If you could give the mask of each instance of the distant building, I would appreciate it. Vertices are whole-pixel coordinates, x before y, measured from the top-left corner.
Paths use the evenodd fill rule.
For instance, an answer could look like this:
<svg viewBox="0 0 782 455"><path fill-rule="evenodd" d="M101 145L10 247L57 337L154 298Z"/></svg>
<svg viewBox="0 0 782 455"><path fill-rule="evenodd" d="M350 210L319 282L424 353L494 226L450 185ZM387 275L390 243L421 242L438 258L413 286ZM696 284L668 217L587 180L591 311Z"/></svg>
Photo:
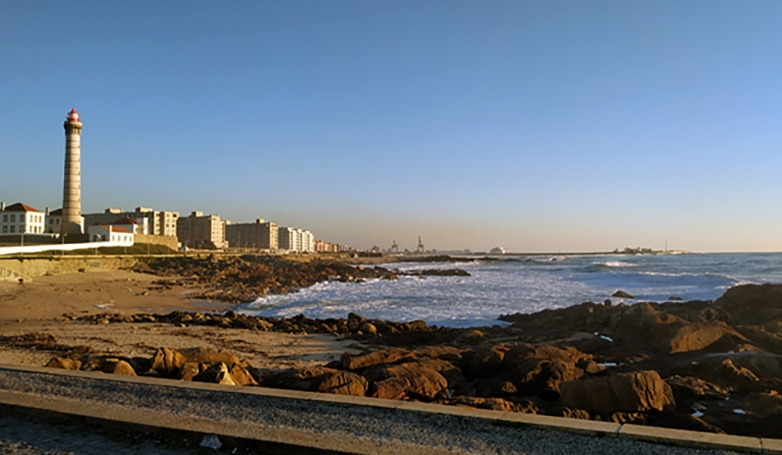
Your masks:
<svg viewBox="0 0 782 455"><path fill-rule="evenodd" d="M132 246L134 243L134 233L125 227L112 225L93 225L88 227L88 231L90 242L111 242L119 246Z"/></svg>
<svg viewBox="0 0 782 455"><path fill-rule="evenodd" d="M183 247L190 248L219 249L228 247L225 236L225 223L221 221L219 215L203 215L203 213L198 211L194 211L187 217L179 217L177 224L177 236Z"/></svg>
<svg viewBox="0 0 782 455"><path fill-rule="evenodd" d="M171 211L159 211L144 207L137 207L133 212L125 211L120 208L108 208L102 213L84 214L85 224L89 225L98 224L110 224L123 217L127 217L137 221L141 225L147 225L146 234L150 235L171 236L177 236L177 222L180 213ZM146 218L146 222L140 221Z"/></svg>
<svg viewBox="0 0 782 455"><path fill-rule="evenodd" d="M47 207L45 215L45 231L48 233L61 233L62 209L57 209L51 212ZM82 216L82 225L84 224Z"/></svg>
<svg viewBox="0 0 782 455"><path fill-rule="evenodd" d="M121 227L128 230L134 234L149 235L149 218L143 218L134 219L127 216L119 219L109 225L116 227Z"/></svg>
<svg viewBox="0 0 782 455"><path fill-rule="evenodd" d="M315 240L314 245L315 252L340 252L340 246L336 244L329 243L321 240Z"/></svg>
<svg viewBox="0 0 782 455"><path fill-rule="evenodd" d="M278 236L278 226L273 222L266 222L262 219L256 219L255 223L247 223L227 224L225 228L225 237L230 246L236 248L255 248L273 250L279 249Z"/></svg>
<svg viewBox="0 0 782 455"><path fill-rule="evenodd" d="M309 231L297 228L289 227L282 227L278 229L278 235L279 249L283 250L287 250L291 252L315 252L315 242L314 235Z"/></svg>
<svg viewBox="0 0 782 455"><path fill-rule="evenodd" d="M25 204L19 202L6 207L4 202L0 202L0 212L3 216L0 216L0 234L41 234L45 233L45 214L40 211Z"/></svg>

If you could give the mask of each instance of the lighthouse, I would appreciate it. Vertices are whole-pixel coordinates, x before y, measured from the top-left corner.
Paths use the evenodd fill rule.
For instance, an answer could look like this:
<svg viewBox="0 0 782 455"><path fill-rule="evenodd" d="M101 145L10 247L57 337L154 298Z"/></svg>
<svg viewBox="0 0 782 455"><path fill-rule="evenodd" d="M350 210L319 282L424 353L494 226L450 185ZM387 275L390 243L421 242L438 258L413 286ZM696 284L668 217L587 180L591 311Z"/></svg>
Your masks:
<svg viewBox="0 0 782 455"><path fill-rule="evenodd" d="M64 123L66 142L64 176L64 185L61 228L61 234L81 234L83 230L81 218L81 197L80 174L80 139L82 127L79 115L73 107L68 114Z"/></svg>

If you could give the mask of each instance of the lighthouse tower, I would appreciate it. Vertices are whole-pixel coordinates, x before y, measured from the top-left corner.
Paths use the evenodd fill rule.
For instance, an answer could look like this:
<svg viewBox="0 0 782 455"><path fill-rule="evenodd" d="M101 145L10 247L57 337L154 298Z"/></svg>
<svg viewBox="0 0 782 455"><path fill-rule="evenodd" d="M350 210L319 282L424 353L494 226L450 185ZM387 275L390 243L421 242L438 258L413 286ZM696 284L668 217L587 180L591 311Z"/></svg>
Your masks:
<svg viewBox="0 0 782 455"><path fill-rule="evenodd" d="M80 139L82 124L78 114L73 107L68 114L64 124L66 140L66 148L64 174L64 185L61 227L61 234L81 234L83 230L81 218L81 197L80 174Z"/></svg>

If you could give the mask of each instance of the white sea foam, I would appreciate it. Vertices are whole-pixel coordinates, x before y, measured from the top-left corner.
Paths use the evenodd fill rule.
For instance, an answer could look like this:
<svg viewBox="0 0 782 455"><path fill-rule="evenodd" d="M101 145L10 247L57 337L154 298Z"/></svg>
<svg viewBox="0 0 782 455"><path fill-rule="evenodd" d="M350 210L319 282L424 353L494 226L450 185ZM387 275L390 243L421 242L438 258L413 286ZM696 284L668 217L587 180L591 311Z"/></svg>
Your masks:
<svg viewBox="0 0 782 455"><path fill-rule="evenodd" d="M344 317L352 311L366 317L402 321L422 319L429 323L454 327L499 324L496 318L501 314L528 313L550 308L564 307L587 301L603 302L617 289L630 293L638 301L665 301L674 296L687 300L709 300L719 297L727 288L743 282L782 282L782 254L764 256L761 269L754 267L751 260L755 255L612 256L561 256L503 261L436 263L389 263L383 267L405 271L459 268L467 271L472 275L467 277L435 276L420 277L402 276L398 281L372 280L362 283L323 282L291 294L265 296L240 307L240 311L267 316L286 317L301 314L316 318ZM599 263L604 264L601 269L592 268Z"/></svg>

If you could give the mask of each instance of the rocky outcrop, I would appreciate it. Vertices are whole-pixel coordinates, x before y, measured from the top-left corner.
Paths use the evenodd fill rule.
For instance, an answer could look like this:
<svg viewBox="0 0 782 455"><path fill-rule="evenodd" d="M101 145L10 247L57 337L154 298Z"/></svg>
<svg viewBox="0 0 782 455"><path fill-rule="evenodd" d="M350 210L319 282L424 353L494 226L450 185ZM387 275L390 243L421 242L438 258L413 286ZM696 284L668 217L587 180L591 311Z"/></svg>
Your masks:
<svg viewBox="0 0 782 455"><path fill-rule="evenodd" d="M237 303L250 302L261 296L268 294L283 294L324 281L359 282L376 278L393 280L403 275L420 276L469 276L469 273L461 269L430 269L406 272L398 270L391 270L377 266L373 267L355 266L337 260L318 259L307 261L298 261L279 256L248 256L238 258L217 258L213 256L206 258L178 257L157 259L136 268L137 271L157 274L163 277L177 277L173 280L161 281L160 286L171 286L182 285L188 279L192 279L205 289L197 297L205 299Z"/></svg>
<svg viewBox="0 0 782 455"><path fill-rule="evenodd" d="M612 414L616 412L624 412L628 413L655 410L661 411L665 408L675 406L675 402L672 391L669 385L665 383L656 371L639 371L641 372L623 373L566 382L562 384L562 391L561 398L563 405L572 408L583 409L591 413L604 414Z"/></svg>

